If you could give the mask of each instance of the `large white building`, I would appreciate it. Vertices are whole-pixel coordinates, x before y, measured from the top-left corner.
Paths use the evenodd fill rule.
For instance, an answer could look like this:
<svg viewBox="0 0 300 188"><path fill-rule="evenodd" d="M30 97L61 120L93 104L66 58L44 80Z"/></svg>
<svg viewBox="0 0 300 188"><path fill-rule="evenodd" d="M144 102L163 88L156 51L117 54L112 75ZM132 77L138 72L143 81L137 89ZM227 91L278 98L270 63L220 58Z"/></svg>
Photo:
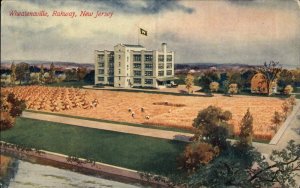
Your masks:
<svg viewBox="0 0 300 188"><path fill-rule="evenodd" d="M95 84L113 85L115 87L119 87L123 88L130 87L150 87L157 88L165 86L174 80L174 51L167 51L167 43L162 43L161 50L154 50L150 51L140 45L119 44L114 47L114 51L102 50L95 50Z"/></svg>

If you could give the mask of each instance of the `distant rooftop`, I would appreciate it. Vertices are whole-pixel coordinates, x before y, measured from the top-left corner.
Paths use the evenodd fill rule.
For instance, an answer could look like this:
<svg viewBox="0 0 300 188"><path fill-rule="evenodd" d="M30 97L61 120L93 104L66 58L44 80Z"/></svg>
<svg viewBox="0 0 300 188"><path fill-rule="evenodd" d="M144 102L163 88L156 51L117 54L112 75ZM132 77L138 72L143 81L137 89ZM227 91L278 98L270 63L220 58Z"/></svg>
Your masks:
<svg viewBox="0 0 300 188"><path fill-rule="evenodd" d="M140 48L144 48L144 46L140 45L139 45L125 44L120 44L125 46L128 47Z"/></svg>

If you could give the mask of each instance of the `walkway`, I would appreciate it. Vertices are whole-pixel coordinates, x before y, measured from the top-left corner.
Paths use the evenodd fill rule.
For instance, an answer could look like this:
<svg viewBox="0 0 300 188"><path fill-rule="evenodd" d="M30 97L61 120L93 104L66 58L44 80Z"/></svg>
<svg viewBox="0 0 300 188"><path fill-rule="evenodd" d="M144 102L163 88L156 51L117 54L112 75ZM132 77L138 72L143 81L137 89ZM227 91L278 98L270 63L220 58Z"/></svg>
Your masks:
<svg viewBox="0 0 300 188"><path fill-rule="evenodd" d="M174 140L184 141L187 142L190 137L194 135L193 134L177 132L173 131L169 131L157 129L138 127L109 123L86 120L75 118L52 115L46 114L36 113L24 111L22 115L22 117L33 119L48 121L53 122L79 126L92 128L111 131L119 132L145 136L165 139Z"/></svg>

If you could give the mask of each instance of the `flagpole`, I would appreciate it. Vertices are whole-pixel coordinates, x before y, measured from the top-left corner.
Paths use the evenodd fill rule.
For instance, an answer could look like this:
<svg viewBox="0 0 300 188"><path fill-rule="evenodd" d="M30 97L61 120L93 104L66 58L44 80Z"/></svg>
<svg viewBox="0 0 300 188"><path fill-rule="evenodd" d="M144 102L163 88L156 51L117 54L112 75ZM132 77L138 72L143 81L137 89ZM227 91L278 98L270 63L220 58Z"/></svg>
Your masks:
<svg viewBox="0 0 300 188"><path fill-rule="evenodd" d="M138 45L140 45L140 28L138 28Z"/></svg>

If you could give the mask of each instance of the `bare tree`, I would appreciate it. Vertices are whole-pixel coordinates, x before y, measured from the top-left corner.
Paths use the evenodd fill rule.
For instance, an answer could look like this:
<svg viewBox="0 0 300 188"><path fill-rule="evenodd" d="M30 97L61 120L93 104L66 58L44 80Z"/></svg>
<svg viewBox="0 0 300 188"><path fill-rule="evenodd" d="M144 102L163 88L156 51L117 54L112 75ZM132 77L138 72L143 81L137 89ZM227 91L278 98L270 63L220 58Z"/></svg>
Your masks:
<svg viewBox="0 0 300 188"><path fill-rule="evenodd" d="M271 87L273 82L278 78L280 73L281 73L282 69L282 68L279 64L279 62L271 61L268 64L266 61L262 67L259 67L258 72L259 72L265 76L267 87L267 92L269 96L271 93Z"/></svg>

